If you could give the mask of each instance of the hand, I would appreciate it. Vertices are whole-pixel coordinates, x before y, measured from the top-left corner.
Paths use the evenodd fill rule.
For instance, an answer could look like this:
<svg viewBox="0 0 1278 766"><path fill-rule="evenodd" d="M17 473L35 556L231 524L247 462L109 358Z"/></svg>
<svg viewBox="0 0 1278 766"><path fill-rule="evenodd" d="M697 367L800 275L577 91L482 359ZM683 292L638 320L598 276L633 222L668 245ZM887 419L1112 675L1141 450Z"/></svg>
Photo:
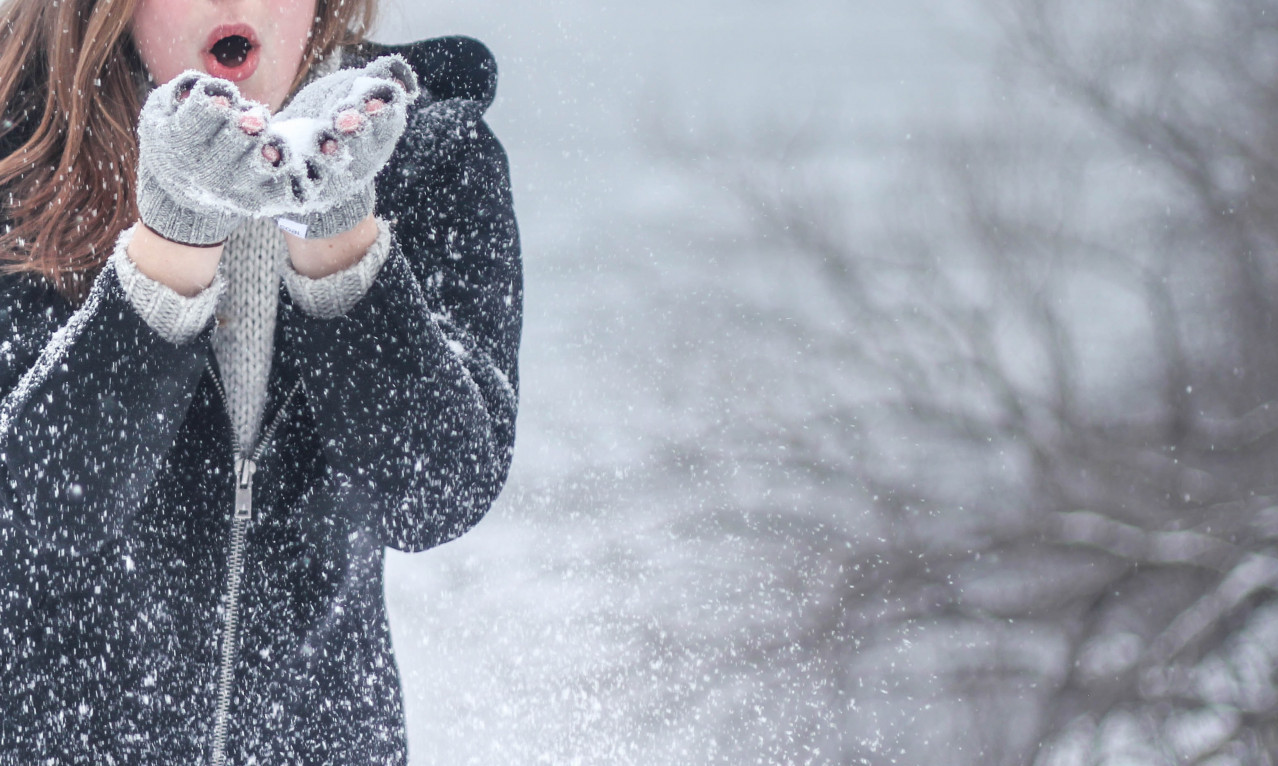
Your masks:
<svg viewBox="0 0 1278 766"><path fill-rule="evenodd" d="M360 69L339 71L310 83L296 95L289 105L271 119L266 131L268 158L277 162L290 178L289 195L262 208L260 214L284 217L304 226L307 239L330 238L352 228L370 215L374 206L373 179L389 159L407 123L407 108L421 93L414 72L401 57L394 55L379 58Z"/></svg>
<svg viewBox="0 0 1278 766"><path fill-rule="evenodd" d="M142 110L138 128L140 143L138 205L143 223L164 238L181 244L205 246L223 242L245 218L256 214L267 201L282 199L289 189L290 179L277 164L269 161L271 137L265 135L270 113L264 105L244 99L232 83L190 70L152 92Z"/></svg>

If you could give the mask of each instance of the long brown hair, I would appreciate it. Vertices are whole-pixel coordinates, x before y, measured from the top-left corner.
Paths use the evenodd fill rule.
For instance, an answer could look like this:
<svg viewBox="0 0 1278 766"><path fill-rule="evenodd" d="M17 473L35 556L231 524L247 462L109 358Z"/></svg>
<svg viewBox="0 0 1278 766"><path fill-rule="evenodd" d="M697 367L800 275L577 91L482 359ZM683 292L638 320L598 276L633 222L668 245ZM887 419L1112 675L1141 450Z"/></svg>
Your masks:
<svg viewBox="0 0 1278 766"><path fill-rule="evenodd" d="M115 238L138 218L134 196L138 150L135 125L144 97L145 70L128 30L138 0L0 0L0 148L0 228L0 271L41 274L72 301L80 300L113 249ZM373 23L377 0L317 0L316 16L294 88L302 82L309 67L336 47L361 42Z"/></svg>

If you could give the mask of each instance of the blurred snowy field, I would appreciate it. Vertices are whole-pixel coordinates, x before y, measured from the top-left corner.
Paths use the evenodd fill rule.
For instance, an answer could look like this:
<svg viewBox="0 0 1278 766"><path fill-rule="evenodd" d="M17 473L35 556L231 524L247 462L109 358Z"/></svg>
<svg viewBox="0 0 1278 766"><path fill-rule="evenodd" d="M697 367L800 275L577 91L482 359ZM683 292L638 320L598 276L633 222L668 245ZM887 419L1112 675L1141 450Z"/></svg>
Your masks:
<svg viewBox="0 0 1278 766"><path fill-rule="evenodd" d="M803 337L772 327L773 317L821 311L808 297L812 279L783 259L734 258L741 220L712 193L716 182L671 155L670 147L745 144L816 136L819 150L803 158L850 190L850 226L871 228L918 129L969 118L988 97L988 25L966 0L881 2L877 0L661 0L623 4L569 0L517 3L480 0L387 1L376 38L389 43L458 32L480 38L495 52L500 68L498 99L488 118L510 155L527 272L519 434L511 483L489 518L463 539L422 555L390 555L386 591L404 682L413 764L837 763L850 751L903 753L908 711L883 702L891 689L843 689L833 677L845 674L795 632L834 573L820 541L839 546L873 532L855 487L786 465L783 442L768 441L754 425L781 420L795 433L833 397L850 395L836 368L809 369Z"/></svg>

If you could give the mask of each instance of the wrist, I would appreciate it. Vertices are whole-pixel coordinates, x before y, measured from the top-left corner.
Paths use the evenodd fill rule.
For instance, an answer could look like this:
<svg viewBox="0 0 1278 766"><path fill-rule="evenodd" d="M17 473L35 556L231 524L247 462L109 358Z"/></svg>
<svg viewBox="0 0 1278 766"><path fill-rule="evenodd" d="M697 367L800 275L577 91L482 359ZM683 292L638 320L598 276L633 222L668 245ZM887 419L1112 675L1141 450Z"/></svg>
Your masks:
<svg viewBox="0 0 1278 766"><path fill-rule="evenodd" d="M311 279L319 279L349 268L361 260L378 237L379 230L374 216L370 212L352 228L330 237L305 239L285 232L285 238L292 267L298 274Z"/></svg>
<svg viewBox="0 0 1278 766"><path fill-rule="evenodd" d="M127 255L139 272L151 279L161 283L183 296L193 297L212 284L223 250L223 245L197 246L184 244L168 239L151 229L145 223L138 225L127 248Z"/></svg>

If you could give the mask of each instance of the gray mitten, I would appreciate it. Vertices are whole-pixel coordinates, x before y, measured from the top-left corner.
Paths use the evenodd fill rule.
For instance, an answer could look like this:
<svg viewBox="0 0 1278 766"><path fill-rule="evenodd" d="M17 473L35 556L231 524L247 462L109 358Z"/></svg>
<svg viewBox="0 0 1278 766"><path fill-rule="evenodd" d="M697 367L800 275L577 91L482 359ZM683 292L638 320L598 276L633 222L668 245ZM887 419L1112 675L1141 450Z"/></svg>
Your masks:
<svg viewBox="0 0 1278 766"><path fill-rule="evenodd" d="M332 237L353 227L372 212L374 205L373 179L389 159L407 123L407 107L421 95L415 73L401 56L390 55L374 60L361 69L341 70L308 84L270 121L266 138L280 151L280 167L288 172L291 187L286 199L263 207L259 214L279 217L282 229L311 239Z"/></svg>
<svg viewBox="0 0 1278 766"><path fill-rule="evenodd" d="M223 242L245 218L254 215L267 201L284 198L290 186L286 174L263 155L269 139L265 134L270 114L266 106L244 99L232 83L190 70L151 92L141 112L138 131L140 142L137 202L143 224L167 239L190 245L208 245Z"/></svg>

